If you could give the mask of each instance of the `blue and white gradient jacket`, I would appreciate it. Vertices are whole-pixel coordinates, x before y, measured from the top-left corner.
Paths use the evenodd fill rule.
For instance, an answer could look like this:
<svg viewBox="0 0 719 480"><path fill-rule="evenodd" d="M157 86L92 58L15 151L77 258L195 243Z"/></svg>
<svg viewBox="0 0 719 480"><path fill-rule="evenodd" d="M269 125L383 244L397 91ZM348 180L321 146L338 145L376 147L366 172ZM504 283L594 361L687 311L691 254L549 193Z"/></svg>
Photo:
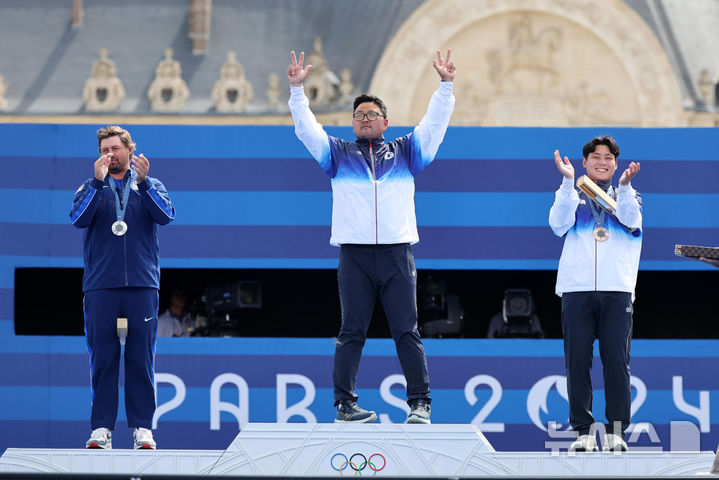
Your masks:
<svg viewBox="0 0 719 480"><path fill-rule="evenodd" d="M370 155L370 143L367 139L349 142L327 135L309 108L309 103L302 87L292 87L289 105L294 121L296 134L331 179L333 198L331 244L335 246L345 244L378 244L417 243L419 239L417 230L414 201L414 176L420 172L432 161L444 137L454 105L451 82L441 82L437 91L432 95L427 112L413 132L386 144L383 137L371 140L372 159Z"/></svg>
<svg viewBox="0 0 719 480"><path fill-rule="evenodd" d="M127 234L118 237L112 233L111 226L117 219L114 194L111 188L115 188L115 180L108 174L104 182L93 177L85 181L76 191L69 219L75 227L83 228L83 251L84 263L83 292L98 289L129 287L147 287L159 289L160 279L158 225L166 225L175 218L175 211L164 185L157 179L150 177L138 184L133 181L127 188L131 188L124 220L128 224ZM131 174L129 169L125 176L125 183Z"/></svg>
<svg viewBox="0 0 719 480"><path fill-rule="evenodd" d="M640 257L642 238L642 219L641 196L630 185L615 188L600 184L617 202L616 220L607 214L604 227L609 231L609 238L602 243L594 239L595 220L589 205L589 198L575 189L573 179L565 178L555 195L555 201L550 210L549 223L556 236L566 236L557 274L556 293L560 296L566 292L595 291L607 291L630 292L633 300ZM624 226L636 229L631 234Z"/></svg>

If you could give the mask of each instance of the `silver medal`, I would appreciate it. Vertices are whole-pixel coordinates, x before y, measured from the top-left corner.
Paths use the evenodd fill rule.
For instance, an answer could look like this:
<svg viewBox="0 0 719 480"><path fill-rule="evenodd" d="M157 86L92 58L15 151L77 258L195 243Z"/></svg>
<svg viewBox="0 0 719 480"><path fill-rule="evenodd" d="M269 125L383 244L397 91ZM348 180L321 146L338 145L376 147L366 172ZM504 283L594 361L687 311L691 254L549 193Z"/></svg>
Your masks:
<svg viewBox="0 0 719 480"><path fill-rule="evenodd" d="M117 236L123 236L127 231L127 225L124 221L120 220L116 221L112 225L111 229L113 234Z"/></svg>

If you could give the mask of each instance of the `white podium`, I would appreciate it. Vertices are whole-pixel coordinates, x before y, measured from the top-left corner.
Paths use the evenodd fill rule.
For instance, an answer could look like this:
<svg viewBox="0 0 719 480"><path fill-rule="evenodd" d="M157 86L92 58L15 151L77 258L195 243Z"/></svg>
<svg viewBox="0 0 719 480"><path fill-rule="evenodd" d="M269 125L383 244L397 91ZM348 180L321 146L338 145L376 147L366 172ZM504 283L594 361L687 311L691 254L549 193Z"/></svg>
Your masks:
<svg viewBox="0 0 719 480"><path fill-rule="evenodd" d="M451 475L473 469L467 464L472 459L494 451L482 433L473 425L444 424L424 425L371 423L367 424L250 424L236 437L214 469L212 473L238 475L252 475L339 476L351 475L422 476Z"/></svg>
<svg viewBox="0 0 719 480"><path fill-rule="evenodd" d="M228 476L254 476L331 477L357 476L396 477L564 477L591 476L618 477L705 476L717 478L709 474L715 457L714 452L645 452L605 453L495 452L482 433L474 425L446 424L417 425L372 423L368 424L265 424L247 424L226 450L155 450L7 449L0 459L0 472L27 472L145 474Z"/></svg>

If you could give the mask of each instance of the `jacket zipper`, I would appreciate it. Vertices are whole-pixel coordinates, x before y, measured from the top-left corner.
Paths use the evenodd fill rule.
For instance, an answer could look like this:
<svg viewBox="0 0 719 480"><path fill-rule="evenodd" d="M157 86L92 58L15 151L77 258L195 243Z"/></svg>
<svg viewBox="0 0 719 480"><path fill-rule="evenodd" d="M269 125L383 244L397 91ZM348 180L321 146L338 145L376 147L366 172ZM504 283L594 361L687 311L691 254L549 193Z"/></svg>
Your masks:
<svg viewBox="0 0 719 480"><path fill-rule="evenodd" d="M128 272L127 259L127 236L123 234L122 238L123 242L123 254L124 267L125 287L129 286ZM128 183L125 187L130 189L130 185L128 181ZM128 195L128 206L131 200ZM121 206L122 208L122 200L120 200ZM127 212L127 206L125 206L126 210Z"/></svg>
<svg viewBox="0 0 719 480"><path fill-rule="evenodd" d="M126 287L129 286L128 274L127 259L127 250L126 239L126 235L123 235L123 243L124 255L125 285Z"/></svg>
<svg viewBox="0 0 719 480"><path fill-rule="evenodd" d="M594 269L594 275L595 291L597 291L598 279L597 280L598 274L598 242L595 238L595 242Z"/></svg>
<svg viewBox="0 0 719 480"><path fill-rule="evenodd" d="M369 154L371 159L372 173L374 188L374 196L375 218L375 240L376 244L379 244L378 239L378 190L376 177L375 164L375 159L373 154L372 141L370 138L369 145Z"/></svg>

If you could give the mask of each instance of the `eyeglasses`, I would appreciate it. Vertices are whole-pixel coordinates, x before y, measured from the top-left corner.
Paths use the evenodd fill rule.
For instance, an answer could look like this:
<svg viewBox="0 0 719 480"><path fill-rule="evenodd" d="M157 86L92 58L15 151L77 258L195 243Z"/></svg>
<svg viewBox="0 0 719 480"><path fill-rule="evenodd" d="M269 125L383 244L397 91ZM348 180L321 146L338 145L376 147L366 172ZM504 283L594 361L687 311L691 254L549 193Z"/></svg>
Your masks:
<svg viewBox="0 0 719 480"><path fill-rule="evenodd" d="M352 116L354 120L359 122L364 120L364 118L366 118L370 121L375 121L378 117L382 117L385 118L385 115L372 111L371 111L367 113L360 113L358 112L353 114Z"/></svg>

